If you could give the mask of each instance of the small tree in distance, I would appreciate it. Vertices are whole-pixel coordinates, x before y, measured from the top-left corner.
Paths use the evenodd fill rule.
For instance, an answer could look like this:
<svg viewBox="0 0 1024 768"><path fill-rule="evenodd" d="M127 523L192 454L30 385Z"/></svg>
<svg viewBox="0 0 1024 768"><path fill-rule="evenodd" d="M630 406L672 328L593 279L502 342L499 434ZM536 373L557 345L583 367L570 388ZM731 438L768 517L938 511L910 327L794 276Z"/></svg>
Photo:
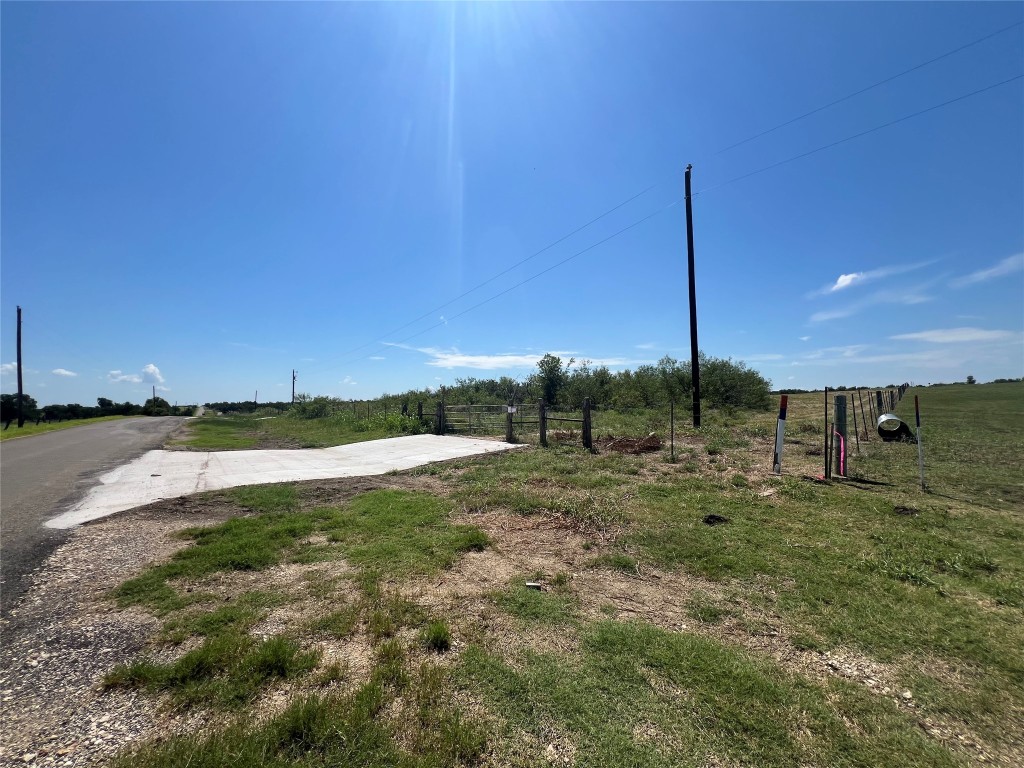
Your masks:
<svg viewBox="0 0 1024 768"><path fill-rule="evenodd" d="M143 406L142 411L142 415L153 416L165 416L170 415L171 407L167 401L159 397L155 397L147 400Z"/></svg>
<svg viewBox="0 0 1024 768"><path fill-rule="evenodd" d="M966 383L970 385L971 384L976 384L976 380L974 376L969 374L966 378Z"/></svg>

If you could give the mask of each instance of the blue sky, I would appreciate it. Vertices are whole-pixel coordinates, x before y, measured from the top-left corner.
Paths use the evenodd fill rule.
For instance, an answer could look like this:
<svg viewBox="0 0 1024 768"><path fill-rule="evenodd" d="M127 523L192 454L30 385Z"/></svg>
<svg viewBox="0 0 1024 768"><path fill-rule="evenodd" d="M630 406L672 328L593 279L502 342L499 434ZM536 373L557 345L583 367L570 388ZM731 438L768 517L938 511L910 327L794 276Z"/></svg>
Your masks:
<svg viewBox="0 0 1024 768"><path fill-rule="evenodd" d="M1024 19L1021 3L489 4L2 3L2 18L2 309L3 392L15 391L15 306L24 307L26 391L42 402L145 399L156 385L171 402L289 398L291 369L299 369L299 391L356 399L475 376L527 376L546 351L621 368L689 354L683 168L692 162L700 342L707 354L744 360L783 388L1024 376L1024 86L1019 79L746 178L733 179L1023 74L1024 29L1021 25L723 153L724 148ZM643 190L647 191L570 237L565 236Z"/></svg>

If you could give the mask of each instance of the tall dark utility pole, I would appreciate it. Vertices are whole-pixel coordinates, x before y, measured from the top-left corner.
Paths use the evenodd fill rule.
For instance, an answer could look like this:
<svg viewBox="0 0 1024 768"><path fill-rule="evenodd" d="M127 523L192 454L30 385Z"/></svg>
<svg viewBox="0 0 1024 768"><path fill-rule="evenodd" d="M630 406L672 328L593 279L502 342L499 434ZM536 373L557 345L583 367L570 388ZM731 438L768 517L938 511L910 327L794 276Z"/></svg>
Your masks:
<svg viewBox="0 0 1024 768"><path fill-rule="evenodd" d="M20 430L24 425L24 408L23 403L24 399L23 386L22 355L22 309L18 305L17 310L17 375L18 397L18 426Z"/></svg>
<svg viewBox="0 0 1024 768"><path fill-rule="evenodd" d="M293 368L292 375L292 394L291 401L293 405L295 402L295 396L296 376L296 372Z"/></svg>
<svg viewBox="0 0 1024 768"><path fill-rule="evenodd" d="M698 428L701 424L699 366L695 280L691 188L691 173L692 165L688 165L685 172L685 194L688 264L689 309L691 354L691 368L694 428Z"/></svg>

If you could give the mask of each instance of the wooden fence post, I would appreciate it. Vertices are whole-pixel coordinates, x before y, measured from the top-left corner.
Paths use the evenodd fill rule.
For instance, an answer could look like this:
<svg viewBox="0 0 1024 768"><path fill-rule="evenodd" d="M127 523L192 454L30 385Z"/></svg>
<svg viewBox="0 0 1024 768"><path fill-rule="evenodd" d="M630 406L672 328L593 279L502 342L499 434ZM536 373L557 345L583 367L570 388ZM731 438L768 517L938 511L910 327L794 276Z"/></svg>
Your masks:
<svg viewBox="0 0 1024 768"><path fill-rule="evenodd" d="M444 435L444 407L442 402L438 402L436 407L435 422L435 435Z"/></svg>
<svg viewBox="0 0 1024 768"><path fill-rule="evenodd" d="M547 431L547 421L545 404L542 398L538 404L539 437L541 446L546 447L548 446L546 431Z"/></svg>
<svg viewBox="0 0 1024 768"><path fill-rule="evenodd" d="M417 401L417 417L419 421L423 421L423 405L422 401Z"/></svg>
<svg viewBox="0 0 1024 768"><path fill-rule="evenodd" d="M589 398L585 398L583 406L583 421L582 432L583 446L588 450L593 452L591 413L591 403Z"/></svg>

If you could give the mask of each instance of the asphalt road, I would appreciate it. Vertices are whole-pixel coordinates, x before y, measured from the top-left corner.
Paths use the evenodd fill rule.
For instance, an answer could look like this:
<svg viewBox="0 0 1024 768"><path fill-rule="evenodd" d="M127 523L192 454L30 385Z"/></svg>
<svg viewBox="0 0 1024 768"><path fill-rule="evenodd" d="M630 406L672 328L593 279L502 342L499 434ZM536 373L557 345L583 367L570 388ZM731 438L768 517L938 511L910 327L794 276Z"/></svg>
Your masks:
<svg viewBox="0 0 1024 768"><path fill-rule="evenodd" d="M0 613L6 616L28 585L28 577L67 536L69 532L44 528L42 523L66 509L95 484L99 475L125 463L149 450L160 447L169 433L185 420L180 417L143 417L105 422L0 442Z"/></svg>

